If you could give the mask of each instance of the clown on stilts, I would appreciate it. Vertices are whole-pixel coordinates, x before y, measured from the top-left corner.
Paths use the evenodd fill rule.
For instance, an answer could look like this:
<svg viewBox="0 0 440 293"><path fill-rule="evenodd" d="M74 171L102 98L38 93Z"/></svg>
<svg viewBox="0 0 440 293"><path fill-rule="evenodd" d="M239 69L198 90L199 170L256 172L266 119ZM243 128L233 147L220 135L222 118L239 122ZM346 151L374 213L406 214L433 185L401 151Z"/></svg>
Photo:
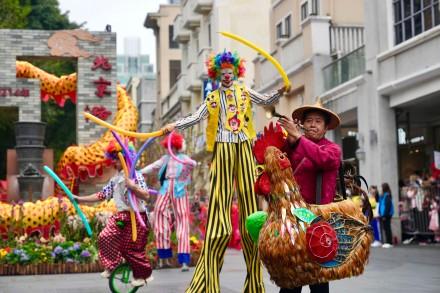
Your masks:
<svg viewBox="0 0 440 293"><path fill-rule="evenodd" d="M206 63L210 79L220 83L219 88L210 93L194 114L167 125L164 130L169 131L176 129L183 130L208 118L206 133L207 151L213 152L210 174L211 183L206 234L203 247L190 285L186 292L220 292L219 275L223 264L224 256L232 231L231 222L231 208L234 192L234 183L236 183L240 214L240 227L243 251L247 269L246 279L244 285L244 292L264 292L264 286L262 276L262 270L257 248L245 228L245 221L247 216L257 211L257 199L254 192L254 173L255 165L252 153L252 140L256 135L253 125L252 114L252 103L259 105L271 105L279 100L286 87L265 95L256 92L237 82L237 79L243 77L245 72L244 61L235 53L224 51L209 58Z"/></svg>
<svg viewBox="0 0 440 293"><path fill-rule="evenodd" d="M178 242L178 260L182 267L182 271L188 271L188 267L190 263L190 249L189 206L187 186L190 182L190 172L197 163L186 155L180 152L185 151L185 142L183 136L174 132L160 143L167 149L169 142L174 154L176 153L177 161L169 154L164 155L158 160L140 170L141 174L148 174L157 171L161 185L154 209L154 231L160 266L164 268L164 260L169 267L168 259L172 258L171 240L170 242L171 230L171 215L168 208L171 201L173 208L174 214L176 221L176 234Z"/></svg>

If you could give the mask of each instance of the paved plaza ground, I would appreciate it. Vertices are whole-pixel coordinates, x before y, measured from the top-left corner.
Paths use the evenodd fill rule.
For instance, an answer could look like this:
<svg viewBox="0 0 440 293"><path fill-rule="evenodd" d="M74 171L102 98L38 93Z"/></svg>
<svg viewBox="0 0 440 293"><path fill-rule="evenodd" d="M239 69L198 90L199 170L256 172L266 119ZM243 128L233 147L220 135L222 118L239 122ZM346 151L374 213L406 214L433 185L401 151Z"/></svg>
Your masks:
<svg viewBox="0 0 440 293"><path fill-rule="evenodd" d="M390 249L376 248L372 249L372 254L365 273L360 277L332 282L330 286L332 293L346 292L361 293L379 293L383 292L392 293L417 293L440 292L440 246L425 247L417 246L401 246ZM90 293L109 292L107 281L101 278L97 272L92 274L40 275L34 276L19 276L15 277L5 276L0 277L0 293L20 292L31 293ZM156 292L165 293L184 292L192 276L193 268L189 272L183 273L176 269L170 269L154 271L154 281L147 287L142 288L137 292ZM228 293L241 292L241 288L245 274L245 266L241 252L228 249L223 270L221 276L221 292ZM278 292L278 288L270 282L269 275L265 273L266 292L273 293ZM302 290L306 293L310 291L307 289Z"/></svg>

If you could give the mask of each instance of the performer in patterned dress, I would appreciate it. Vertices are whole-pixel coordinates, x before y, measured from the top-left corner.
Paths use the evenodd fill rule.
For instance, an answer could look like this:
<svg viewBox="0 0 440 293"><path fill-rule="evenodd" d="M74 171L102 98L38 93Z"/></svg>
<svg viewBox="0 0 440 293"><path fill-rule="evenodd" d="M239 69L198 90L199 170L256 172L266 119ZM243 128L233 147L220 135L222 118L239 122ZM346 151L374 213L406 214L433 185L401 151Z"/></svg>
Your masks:
<svg viewBox="0 0 440 293"><path fill-rule="evenodd" d="M100 260L106 270L100 274L105 278L110 277L112 271L122 262L123 258L129 263L133 272L134 280L131 282L134 287L145 285L146 279L150 277L152 273L152 269L145 252L150 227L145 210L145 204L144 200L148 199L148 190L143 177L139 172L136 172L136 178L134 181L126 178L122 170L122 167L117 155L120 150L112 140L106 149L106 155L107 159L111 160L117 172L103 188L100 192L86 196L74 196L78 201L85 202L96 202L102 200L114 199L118 212L110 217L105 227L98 236L98 252ZM135 242L132 238L130 211L127 188L131 189L138 199L138 208L147 227L143 227L136 218L137 237Z"/></svg>

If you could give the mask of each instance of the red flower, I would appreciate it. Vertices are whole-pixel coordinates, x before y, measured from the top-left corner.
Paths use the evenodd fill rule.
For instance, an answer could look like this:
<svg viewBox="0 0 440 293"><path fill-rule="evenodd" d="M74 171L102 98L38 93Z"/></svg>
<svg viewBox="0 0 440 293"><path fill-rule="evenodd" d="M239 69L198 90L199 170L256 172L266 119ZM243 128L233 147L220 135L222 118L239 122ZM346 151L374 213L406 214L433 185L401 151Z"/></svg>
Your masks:
<svg viewBox="0 0 440 293"><path fill-rule="evenodd" d="M307 241L307 245L309 254L312 259L319 263L324 263L333 260L337 253L338 246L338 242L336 234L334 230L328 223L324 222L319 222L313 224L307 228L306 237Z"/></svg>

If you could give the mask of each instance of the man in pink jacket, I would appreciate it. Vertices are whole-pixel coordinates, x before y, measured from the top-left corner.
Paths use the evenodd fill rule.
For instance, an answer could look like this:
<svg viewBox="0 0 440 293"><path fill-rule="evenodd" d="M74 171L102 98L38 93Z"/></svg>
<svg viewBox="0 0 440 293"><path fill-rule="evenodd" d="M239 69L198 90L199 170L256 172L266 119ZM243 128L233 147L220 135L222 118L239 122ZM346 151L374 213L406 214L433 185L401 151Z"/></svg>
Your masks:
<svg viewBox="0 0 440 293"><path fill-rule="evenodd" d="M288 133L288 144L285 149L291 162L294 171L293 175L299 186L301 194L307 203L314 204L327 204L333 201L336 191L336 182L338 171L341 161L341 150L338 145L328 140L324 137L326 132L339 126L340 122L338 115L327 109L323 108L319 100L315 105L305 106L298 108L292 114L292 119L288 118L280 118L280 122L283 127ZM321 284L310 285L311 293L329 293L329 283L323 283ZM292 293L301 292L301 287L289 289L281 288L280 293ZM303 135L301 128L305 131Z"/></svg>

